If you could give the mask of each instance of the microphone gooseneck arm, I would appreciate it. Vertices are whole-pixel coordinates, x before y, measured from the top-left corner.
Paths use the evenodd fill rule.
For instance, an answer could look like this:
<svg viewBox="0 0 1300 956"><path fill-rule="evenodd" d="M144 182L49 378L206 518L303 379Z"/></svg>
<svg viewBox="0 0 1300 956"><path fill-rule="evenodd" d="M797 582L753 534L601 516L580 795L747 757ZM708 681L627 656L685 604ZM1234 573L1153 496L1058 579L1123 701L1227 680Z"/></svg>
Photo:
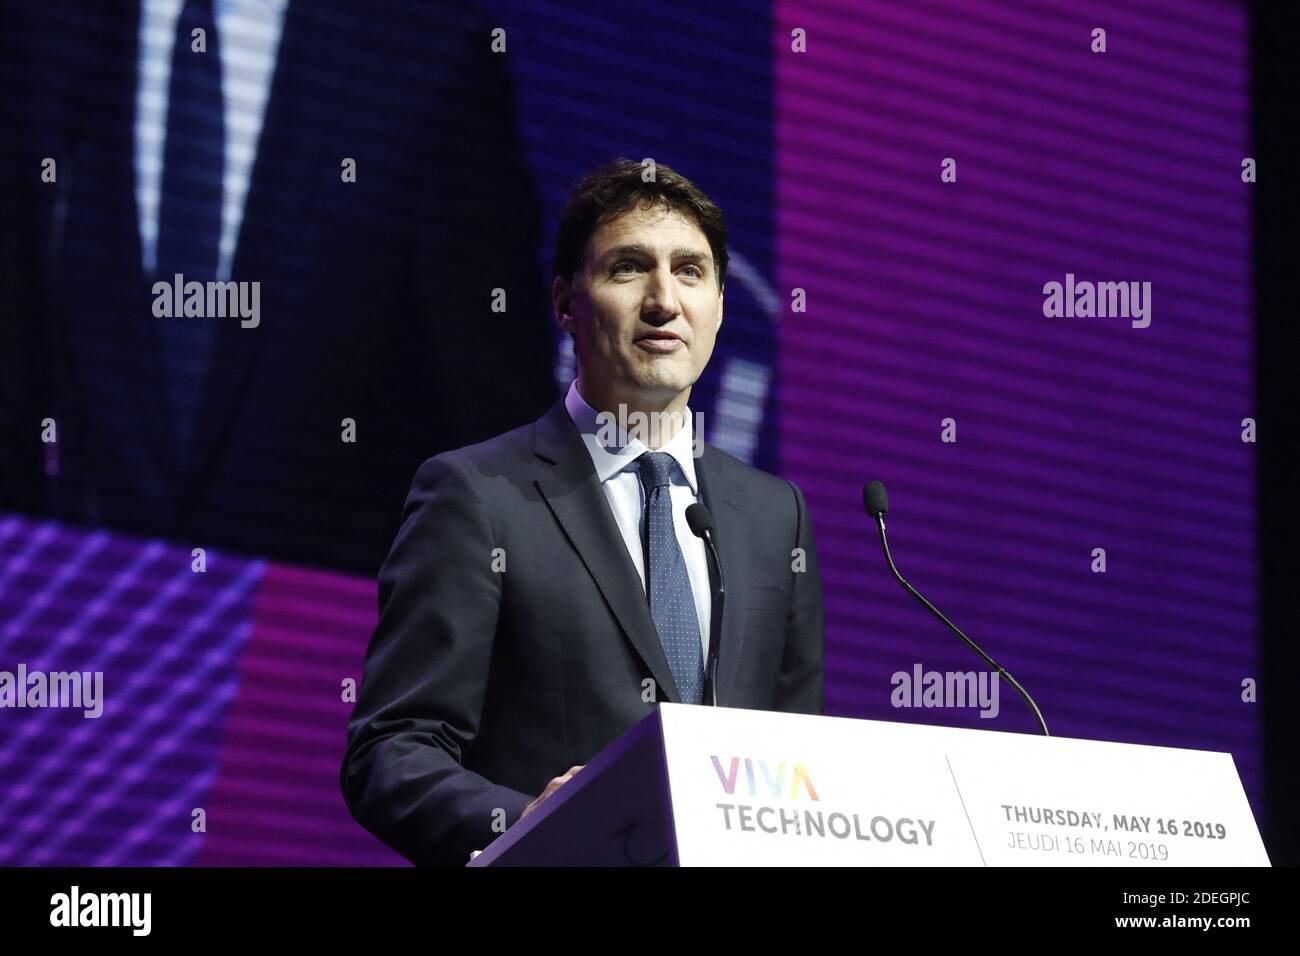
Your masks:
<svg viewBox="0 0 1300 956"><path fill-rule="evenodd" d="M710 634L705 664L705 677L712 706L717 707L717 673L720 641L725 603L725 580L719 554L714 537L714 524L710 512L702 502L690 504L685 513L688 525L693 534L703 541L717 575L717 587L714 592L716 604L713 620L718 637L716 641Z"/></svg>
<svg viewBox="0 0 1300 956"><path fill-rule="evenodd" d="M1008 671L996 662L967 636L930 602L903 578L896 567L888 544L883 513L877 513L873 515L877 524L881 543L888 566L892 574L902 587L925 607L941 622L1014 688L1024 700L1038 723L1043 736L1051 736L1040 710L1030 695Z"/></svg>
<svg viewBox="0 0 1300 956"><path fill-rule="evenodd" d="M718 579L718 586L715 592L717 600L717 617L719 625L717 629L719 640L710 637L706 666L706 679L710 692L711 706L717 707L717 675L718 655L725 600L725 581L723 577L721 565L712 530L706 530L702 536L717 571Z"/></svg>

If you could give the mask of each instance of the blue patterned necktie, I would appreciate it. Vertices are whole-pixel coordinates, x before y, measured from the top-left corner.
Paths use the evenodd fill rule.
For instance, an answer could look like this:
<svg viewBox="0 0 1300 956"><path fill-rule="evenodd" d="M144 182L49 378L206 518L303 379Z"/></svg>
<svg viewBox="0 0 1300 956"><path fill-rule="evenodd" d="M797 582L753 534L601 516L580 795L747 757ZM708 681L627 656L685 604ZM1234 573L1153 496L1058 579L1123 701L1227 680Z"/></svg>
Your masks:
<svg viewBox="0 0 1300 956"><path fill-rule="evenodd" d="M176 273L183 275L183 282L213 280L217 273L223 197L224 127L220 56L212 0L186 0L177 20L171 68L155 272L157 279L171 284ZM188 459L200 398L206 380L216 320L212 317L178 316L159 319L176 457L180 464ZM205 52L193 51L193 29L205 30Z"/></svg>
<svg viewBox="0 0 1300 956"><path fill-rule="evenodd" d="M691 586L684 558L676 534L669 486L673 460L670 454L660 452L646 452L637 459L640 479L645 491L645 525L647 540L647 589L652 617L683 703L702 703L704 678L700 628Z"/></svg>

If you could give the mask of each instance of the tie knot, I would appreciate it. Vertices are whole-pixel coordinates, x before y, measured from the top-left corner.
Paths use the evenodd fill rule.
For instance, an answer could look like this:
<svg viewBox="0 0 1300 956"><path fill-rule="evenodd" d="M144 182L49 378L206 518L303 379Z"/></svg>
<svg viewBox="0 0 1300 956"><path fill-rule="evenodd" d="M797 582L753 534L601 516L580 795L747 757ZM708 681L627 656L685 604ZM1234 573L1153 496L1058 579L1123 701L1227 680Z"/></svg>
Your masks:
<svg viewBox="0 0 1300 956"><path fill-rule="evenodd" d="M647 492L670 484L671 473L673 459L670 454L663 452L648 452L642 454L637 460L639 471L640 479Z"/></svg>

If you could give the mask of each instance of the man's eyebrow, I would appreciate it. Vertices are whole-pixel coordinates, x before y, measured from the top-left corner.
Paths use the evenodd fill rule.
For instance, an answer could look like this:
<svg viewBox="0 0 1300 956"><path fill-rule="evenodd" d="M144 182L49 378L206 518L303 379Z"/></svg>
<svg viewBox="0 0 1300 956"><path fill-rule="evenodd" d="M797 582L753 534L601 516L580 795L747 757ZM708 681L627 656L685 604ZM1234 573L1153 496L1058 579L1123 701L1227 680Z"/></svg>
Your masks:
<svg viewBox="0 0 1300 956"><path fill-rule="evenodd" d="M610 250L605 254L604 258L620 255L639 255L653 258L654 250L640 242L616 247ZM688 247L678 247L672 251L671 258L676 259L687 259L699 261L710 261L711 253Z"/></svg>

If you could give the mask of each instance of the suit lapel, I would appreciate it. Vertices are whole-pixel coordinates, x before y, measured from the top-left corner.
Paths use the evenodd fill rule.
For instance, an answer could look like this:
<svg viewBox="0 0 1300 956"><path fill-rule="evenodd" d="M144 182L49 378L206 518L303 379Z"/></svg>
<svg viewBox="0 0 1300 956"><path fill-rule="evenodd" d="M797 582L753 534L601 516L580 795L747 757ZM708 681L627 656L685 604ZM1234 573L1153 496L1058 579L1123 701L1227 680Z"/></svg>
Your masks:
<svg viewBox="0 0 1300 956"><path fill-rule="evenodd" d="M734 698L734 678L744 639L740 601L745 584L746 524L743 511L734 494L735 483L727 480L728 458L710 446L704 444L702 456L697 460L696 471L701 500L709 510L715 525L714 537L727 587L727 605L723 610L720 622L715 600L711 640L720 640L718 655L718 704L725 705ZM717 585L711 565L710 577L715 594Z"/></svg>
<svg viewBox="0 0 1300 956"><path fill-rule="evenodd" d="M86 26L87 34L102 38L93 57L73 58L66 89L96 90L96 110L79 117L62 135L59 163L48 253L53 295L61 301L54 330L60 393L77 395L75 401L129 411L126 417L147 429L149 454L158 474L169 474L173 467L166 386L156 320L152 313L152 284L143 269L135 179L135 145L139 4L104 4ZM115 366L75 362L76 340L121 346Z"/></svg>
<svg viewBox="0 0 1300 956"><path fill-rule="evenodd" d="M535 454L554 465L536 480L537 487L586 566L628 640L651 673L661 691L659 700L680 701L641 581L613 517L585 444L561 400L536 423L534 431Z"/></svg>

